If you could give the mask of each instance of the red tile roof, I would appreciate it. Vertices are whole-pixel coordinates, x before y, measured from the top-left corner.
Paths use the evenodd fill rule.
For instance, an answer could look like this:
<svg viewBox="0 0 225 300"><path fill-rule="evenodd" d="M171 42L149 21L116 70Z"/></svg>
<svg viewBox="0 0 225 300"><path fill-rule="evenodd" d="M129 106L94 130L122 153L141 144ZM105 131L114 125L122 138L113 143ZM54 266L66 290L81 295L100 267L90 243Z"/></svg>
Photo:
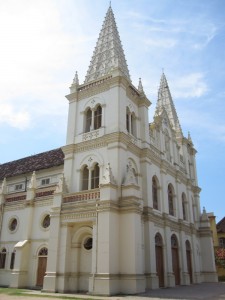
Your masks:
<svg viewBox="0 0 225 300"><path fill-rule="evenodd" d="M17 160L2 164L0 164L0 180L10 177L27 173L39 170L46 169L57 166L63 165L64 161L64 155L60 147L56 149L41 153L27 157Z"/></svg>
<svg viewBox="0 0 225 300"><path fill-rule="evenodd" d="M225 233L225 217L219 221L216 226L217 228L217 232L220 233Z"/></svg>

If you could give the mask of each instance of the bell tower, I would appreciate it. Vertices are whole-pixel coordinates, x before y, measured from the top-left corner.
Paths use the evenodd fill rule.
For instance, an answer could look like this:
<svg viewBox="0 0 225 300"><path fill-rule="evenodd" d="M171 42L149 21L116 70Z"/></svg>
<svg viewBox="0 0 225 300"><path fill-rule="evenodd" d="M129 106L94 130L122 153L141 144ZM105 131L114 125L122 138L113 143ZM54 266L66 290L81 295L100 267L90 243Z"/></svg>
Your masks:
<svg viewBox="0 0 225 300"><path fill-rule="evenodd" d="M145 291L145 283L143 259L142 221L141 217L143 205L142 192L141 163L141 151L149 145L148 108L151 104L145 95L140 78L138 88L132 84L127 64L117 28L111 5L108 9L83 85L79 83L77 72L70 88L70 94L66 96L69 102L69 110L67 134L67 144L63 148L65 156L64 167L64 174L67 192L65 197L67 202L71 203L71 211L75 207L74 201L81 214L88 212L91 217L87 217L85 223L92 228L92 237L93 241L91 273L89 279L89 292L96 294L110 295L120 293L136 293ZM79 199L85 199L85 203L79 202Z"/></svg>

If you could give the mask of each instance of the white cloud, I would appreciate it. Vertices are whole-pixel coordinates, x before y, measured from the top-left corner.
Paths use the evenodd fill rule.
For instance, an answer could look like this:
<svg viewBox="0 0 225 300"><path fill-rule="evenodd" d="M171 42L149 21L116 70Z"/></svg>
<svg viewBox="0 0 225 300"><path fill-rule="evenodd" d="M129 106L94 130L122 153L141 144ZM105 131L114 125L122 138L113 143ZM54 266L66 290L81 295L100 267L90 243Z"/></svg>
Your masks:
<svg viewBox="0 0 225 300"><path fill-rule="evenodd" d="M0 123L4 123L11 126L12 127L22 130L28 128L30 125L31 118L28 112L23 110L15 111L15 108L10 105L0 105Z"/></svg>
<svg viewBox="0 0 225 300"><path fill-rule="evenodd" d="M174 47L177 43L178 42L174 39L170 38L148 38L150 39L146 39L143 41L145 45L152 47L169 48L170 48Z"/></svg>
<svg viewBox="0 0 225 300"><path fill-rule="evenodd" d="M72 55L71 50L72 38L63 32L59 13L53 1L31 1L21 0L19 1L3 1L0 5L0 28L0 32L1 48L0 63L1 67L0 72L0 90L2 102L13 96L35 93L35 85L50 84L55 76L55 74L65 67Z"/></svg>
<svg viewBox="0 0 225 300"><path fill-rule="evenodd" d="M188 98L192 97L197 98L202 96L207 93L209 89L206 82L205 81L205 77L203 73L197 72L199 73L193 73L183 76L176 78L175 77L173 81L171 81L172 90L172 94L177 98Z"/></svg>
<svg viewBox="0 0 225 300"><path fill-rule="evenodd" d="M187 47L187 46L191 49L197 50L201 50L209 44L219 31L219 27L214 24L211 20L206 19L205 15L199 14L198 13L198 17L188 18L189 17L184 18L174 17L168 15L165 19L161 19L153 18L145 13L139 13L132 11L127 12L127 16L132 23L133 28L139 31L140 37L142 36L144 40L148 40L147 36L150 36L149 41L150 39L149 45L154 46L161 46L165 45L171 47L177 45Z"/></svg>
<svg viewBox="0 0 225 300"><path fill-rule="evenodd" d="M78 65L82 65L82 56L90 39L80 32L77 39L74 37L74 33L64 27L62 16L57 2L53 0L42 0L38 1L28 0L10 0L8 1L0 1L0 38L1 42L0 53L0 124L7 124L12 127L20 129L25 129L29 127L32 118L32 124L37 124L43 115L53 116L67 113L67 101L63 96L69 92L69 86L72 81L74 75L73 73L68 81L67 77L76 58ZM74 65L74 74L76 70Z"/></svg>
<svg viewBox="0 0 225 300"><path fill-rule="evenodd" d="M225 144L225 125L224 120L222 120L214 118L214 116L207 112L202 110L203 109L194 109L194 108L191 110L186 107L186 108L180 111L180 115L179 116L181 120L182 125L183 125L190 130L194 132L198 135L198 140L209 141L216 141L221 142Z"/></svg>

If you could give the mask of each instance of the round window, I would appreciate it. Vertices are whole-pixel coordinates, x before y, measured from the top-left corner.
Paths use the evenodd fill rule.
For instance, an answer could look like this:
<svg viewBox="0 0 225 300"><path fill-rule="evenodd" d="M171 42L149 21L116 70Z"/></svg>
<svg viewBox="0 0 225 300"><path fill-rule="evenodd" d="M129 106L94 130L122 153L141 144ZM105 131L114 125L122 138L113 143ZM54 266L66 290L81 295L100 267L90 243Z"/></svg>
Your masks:
<svg viewBox="0 0 225 300"><path fill-rule="evenodd" d="M49 214L45 216L42 222L42 227L44 228L48 228L50 225L50 215Z"/></svg>
<svg viewBox="0 0 225 300"><path fill-rule="evenodd" d="M10 220L9 225L9 230L11 231L15 231L17 227L18 223L16 218L14 218Z"/></svg>
<svg viewBox="0 0 225 300"><path fill-rule="evenodd" d="M91 250L92 248L92 242L93 242L92 238L88 237L90 238L85 239L84 244L84 248L87 250Z"/></svg>

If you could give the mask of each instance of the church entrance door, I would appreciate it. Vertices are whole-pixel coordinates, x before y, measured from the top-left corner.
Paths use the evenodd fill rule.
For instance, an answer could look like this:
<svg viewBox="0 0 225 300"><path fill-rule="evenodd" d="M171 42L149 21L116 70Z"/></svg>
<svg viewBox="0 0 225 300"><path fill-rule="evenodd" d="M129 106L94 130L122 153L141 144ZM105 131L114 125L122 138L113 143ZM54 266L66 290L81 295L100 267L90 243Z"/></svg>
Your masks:
<svg viewBox="0 0 225 300"><path fill-rule="evenodd" d="M163 251L162 238L160 234L158 232L155 237L155 246L156 264L156 270L159 282L159 287L164 287L164 270L163 255Z"/></svg>
<svg viewBox="0 0 225 300"><path fill-rule="evenodd" d="M192 272L192 268L191 253L191 249L190 242L188 241L186 241L186 252L187 264L187 268L190 280L190 283L193 283Z"/></svg>
<svg viewBox="0 0 225 300"><path fill-rule="evenodd" d="M37 273L37 277L36 286L41 287L43 286L44 277L46 273L47 261L47 256L48 252L47 248L43 248L39 251L38 264Z"/></svg>
<svg viewBox="0 0 225 300"><path fill-rule="evenodd" d="M175 283L176 285L180 285L180 278L179 261L178 244L178 243L177 239L175 235L172 235L171 239L171 243L172 259L172 265L173 271L175 278Z"/></svg>

